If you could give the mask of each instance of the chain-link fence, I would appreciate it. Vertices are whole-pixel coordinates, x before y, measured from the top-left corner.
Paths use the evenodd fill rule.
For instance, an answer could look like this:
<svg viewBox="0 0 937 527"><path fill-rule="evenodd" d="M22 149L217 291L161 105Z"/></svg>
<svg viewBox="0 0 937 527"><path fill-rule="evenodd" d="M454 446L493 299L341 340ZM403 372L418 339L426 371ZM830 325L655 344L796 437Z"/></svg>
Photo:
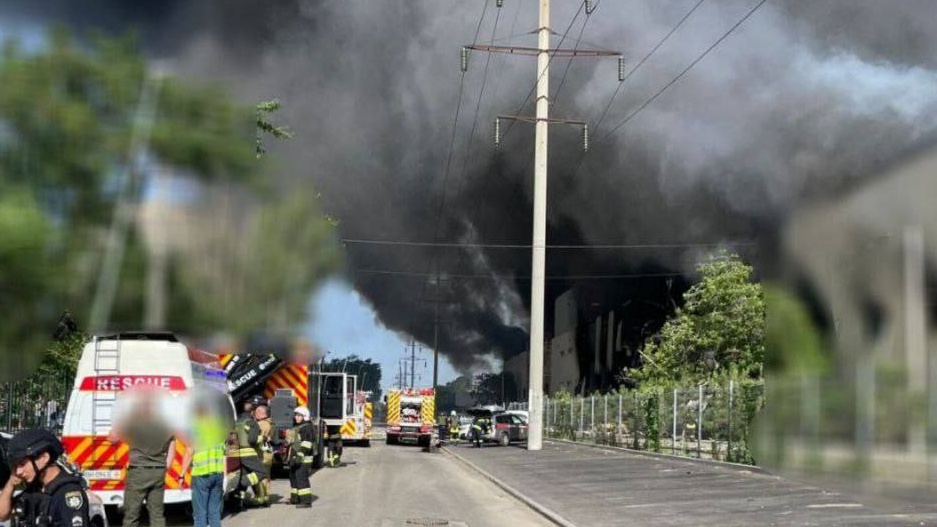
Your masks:
<svg viewBox="0 0 937 527"><path fill-rule="evenodd" d="M751 463L750 440L752 421L764 398L764 386L762 382L741 382L731 381L723 385L706 384L693 387L650 391L626 391L582 397L562 394L544 401L544 434L549 437L626 447L635 449L712 459Z"/></svg>
<svg viewBox="0 0 937 527"><path fill-rule="evenodd" d="M72 387L73 379L70 374L55 375L51 374L37 374L23 380L0 383L0 429L11 434L26 428L39 427L54 430L60 429Z"/></svg>

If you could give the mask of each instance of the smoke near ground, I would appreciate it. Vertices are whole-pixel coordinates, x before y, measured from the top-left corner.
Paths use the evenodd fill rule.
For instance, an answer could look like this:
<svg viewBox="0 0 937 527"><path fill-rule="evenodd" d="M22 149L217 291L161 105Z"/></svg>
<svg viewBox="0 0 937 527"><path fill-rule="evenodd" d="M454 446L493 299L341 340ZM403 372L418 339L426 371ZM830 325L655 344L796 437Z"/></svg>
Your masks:
<svg viewBox="0 0 937 527"><path fill-rule="evenodd" d="M937 64L933 53L937 22L927 2L772 0L668 91L605 141L608 132L715 41L756 3L752 0L713 0L705 2L675 35L630 78L593 134L594 148L582 159L577 131L557 126L551 130L549 241L553 244L689 244L755 240L739 250L769 269L778 224L798 205L849 189L881 165L937 128ZM490 58L472 53L451 159L449 147L460 84L459 47L472 41L482 13L478 42L490 42L495 21L497 44L536 45L533 35L504 39L536 28L534 4L508 0L499 13L493 2L333 0L264 2L219 0L126 2L109 0L85 3L34 1L4 2L0 16L111 31L137 27L151 56L170 60L178 73L223 81L246 100L279 96L296 139L273 149L283 160L281 186L314 184L345 238L523 245L530 242L532 127L512 125L499 152L490 145L493 116L514 113L534 85L535 61L521 57L497 55ZM458 369L470 367L491 353L511 355L525 347L529 289L529 250L497 248L445 248L348 244L349 277L388 327L431 343L437 306L441 321L441 349ZM632 68L696 2L692 0L600 0L588 19L574 2L556 3L552 23L560 35L570 28L562 47L593 46L622 50ZM553 250L548 258L548 300L574 281L560 276L688 273L707 247L677 249ZM577 59L564 77L565 59L553 61L554 116L596 121L618 86L614 60ZM664 278L592 280L602 289L660 304L669 302ZM451 278L436 288L424 277L363 271L436 272Z"/></svg>

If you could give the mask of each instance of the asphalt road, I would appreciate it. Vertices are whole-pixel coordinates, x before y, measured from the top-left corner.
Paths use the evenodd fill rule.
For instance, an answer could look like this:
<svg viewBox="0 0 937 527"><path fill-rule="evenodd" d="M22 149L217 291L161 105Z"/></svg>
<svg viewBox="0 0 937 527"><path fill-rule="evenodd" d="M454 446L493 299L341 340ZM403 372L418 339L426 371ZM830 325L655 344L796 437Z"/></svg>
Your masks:
<svg viewBox="0 0 937 527"><path fill-rule="evenodd" d="M391 446L375 441L370 448L346 447L343 458L344 466L318 471L311 480L315 500L312 509L297 509L285 503L274 505L270 508L249 510L225 517L222 521L226 527L281 527L298 526L401 527L417 525L448 525L454 527L488 527L552 525L536 513L451 457L441 453L426 453L414 446ZM287 480L274 480L272 493L288 497L289 489Z"/></svg>
<svg viewBox="0 0 937 527"><path fill-rule="evenodd" d="M545 441L543 451L531 452L519 446L473 449L463 445L454 447L451 451L574 524L582 527L605 526L651 527L670 526L747 527L751 526L906 527L937 524L937 505L904 503L892 505L741 468L675 458L647 456L624 451Z"/></svg>

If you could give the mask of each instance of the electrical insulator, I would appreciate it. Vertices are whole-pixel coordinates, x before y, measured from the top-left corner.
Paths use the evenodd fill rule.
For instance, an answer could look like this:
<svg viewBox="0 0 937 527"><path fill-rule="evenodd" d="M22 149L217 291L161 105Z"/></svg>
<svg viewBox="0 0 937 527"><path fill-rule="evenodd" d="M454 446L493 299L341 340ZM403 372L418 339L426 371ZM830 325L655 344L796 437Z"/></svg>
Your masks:
<svg viewBox="0 0 937 527"><path fill-rule="evenodd" d="M496 148L500 148L501 144L500 123L500 118L496 118L494 125L494 142Z"/></svg>
<svg viewBox="0 0 937 527"><path fill-rule="evenodd" d="M587 15L592 13L594 9L594 8L593 4L591 0L584 0L585 7L585 11Z"/></svg>
<svg viewBox="0 0 937 527"><path fill-rule="evenodd" d="M589 129L587 124L583 124L583 148L584 152L588 152L589 150Z"/></svg>
<svg viewBox="0 0 937 527"><path fill-rule="evenodd" d="M462 72L466 72L468 67L468 51L469 51L467 47L463 46L461 50L460 68Z"/></svg>
<svg viewBox="0 0 937 527"><path fill-rule="evenodd" d="M499 8L503 7L503 0L496 0L496 6Z"/></svg>
<svg viewBox="0 0 937 527"><path fill-rule="evenodd" d="M618 56L618 78L619 82L623 82L625 78L625 60L623 56Z"/></svg>

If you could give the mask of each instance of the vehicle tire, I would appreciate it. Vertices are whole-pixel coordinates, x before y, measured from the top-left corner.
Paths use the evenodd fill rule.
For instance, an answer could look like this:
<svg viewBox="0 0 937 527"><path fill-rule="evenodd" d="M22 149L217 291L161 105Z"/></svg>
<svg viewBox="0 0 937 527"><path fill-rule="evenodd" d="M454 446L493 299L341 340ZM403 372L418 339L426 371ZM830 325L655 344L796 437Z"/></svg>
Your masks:
<svg viewBox="0 0 937 527"><path fill-rule="evenodd" d="M395 445L399 442L397 436L388 434L386 437L386 444L389 445Z"/></svg>
<svg viewBox="0 0 937 527"><path fill-rule="evenodd" d="M430 446L431 438L430 436L420 436L418 440L418 446L423 448L427 448Z"/></svg>
<svg viewBox="0 0 937 527"><path fill-rule="evenodd" d="M369 448L370 446L370 440L368 439L364 439L363 441L362 439L361 445L362 447Z"/></svg>
<svg viewBox="0 0 937 527"><path fill-rule="evenodd" d="M498 441L501 446L509 446L510 442L510 437L508 433L505 432L499 435Z"/></svg>

